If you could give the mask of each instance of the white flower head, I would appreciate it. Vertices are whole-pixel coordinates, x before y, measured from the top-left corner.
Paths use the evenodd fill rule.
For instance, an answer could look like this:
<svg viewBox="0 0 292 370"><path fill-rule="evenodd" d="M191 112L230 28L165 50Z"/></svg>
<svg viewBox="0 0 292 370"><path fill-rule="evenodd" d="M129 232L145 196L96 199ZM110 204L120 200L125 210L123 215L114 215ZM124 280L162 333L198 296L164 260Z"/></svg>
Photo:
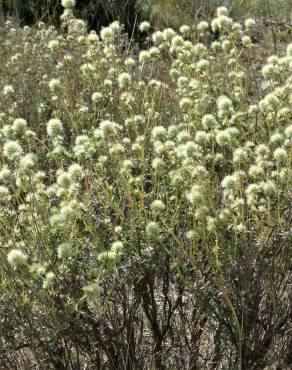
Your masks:
<svg viewBox="0 0 292 370"><path fill-rule="evenodd" d="M134 59L130 57L126 59L124 63L126 65L124 66L130 67L134 67L136 63L135 59Z"/></svg>
<svg viewBox="0 0 292 370"><path fill-rule="evenodd" d="M59 245L57 250L58 254L58 258L61 259L68 258L72 253L72 247L70 243L63 243Z"/></svg>
<svg viewBox="0 0 292 370"><path fill-rule="evenodd" d="M215 128L218 124L215 117L211 114L207 114L203 116L202 120L202 124L205 129Z"/></svg>
<svg viewBox="0 0 292 370"><path fill-rule="evenodd" d="M11 160L18 159L19 159L23 152L23 151L18 141L9 141L4 144L3 151L4 156Z"/></svg>
<svg viewBox="0 0 292 370"><path fill-rule="evenodd" d="M223 95L221 95L217 100L217 106L220 113L220 111L224 112L228 112L228 111L232 110L233 106L231 101L227 96Z"/></svg>
<svg viewBox="0 0 292 370"><path fill-rule="evenodd" d="M277 75L278 69L274 64L269 63L269 64L264 65L262 68L262 75L263 75L265 79L269 80L272 79Z"/></svg>
<svg viewBox="0 0 292 370"><path fill-rule="evenodd" d="M188 35L189 34L191 30L190 26L186 25L182 25L179 30L181 34L186 35Z"/></svg>
<svg viewBox="0 0 292 370"><path fill-rule="evenodd" d="M20 163L21 168L25 170L31 169L36 164L37 160L37 156L33 153L27 153L21 158Z"/></svg>
<svg viewBox="0 0 292 370"><path fill-rule="evenodd" d="M197 26L197 30L200 32L202 32L202 33L207 31L209 28L209 23L205 21L200 21Z"/></svg>
<svg viewBox="0 0 292 370"><path fill-rule="evenodd" d="M151 204L151 209L153 212L154 213L158 213L162 212L165 208L165 204L160 200L156 199L158 200L153 201Z"/></svg>
<svg viewBox="0 0 292 370"><path fill-rule="evenodd" d="M131 80L131 75L128 73L124 72L120 74L118 78L119 87L121 88L125 88L126 87L130 84Z"/></svg>
<svg viewBox="0 0 292 370"><path fill-rule="evenodd" d="M51 91L55 91L61 87L61 83L59 79L53 78L49 83L49 87Z"/></svg>
<svg viewBox="0 0 292 370"><path fill-rule="evenodd" d="M222 7L218 7L216 11L218 17L221 16L228 16L228 9L224 6L220 6Z"/></svg>
<svg viewBox="0 0 292 370"><path fill-rule="evenodd" d="M292 139L292 124L288 126L285 130L285 135L288 139Z"/></svg>
<svg viewBox="0 0 292 370"><path fill-rule="evenodd" d="M48 271L44 278L43 284L43 288L45 289L51 286L56 278L56 276L54 272L53 271L49 271L49 273Z"/></svg>
<svg viewBox="0 0 292 370"><path fill-rule="evenodd" d="M21 250L17 249L12 249L8 254L7 259L10 265L16 268L18 267L26 264L28 258L26 254L24 254Z"/></svg>
<svg viewBox="0 0 292 370"><path fill-rule="evenodd" d="M112 41L115 35L114 30L110 27L104 27L100 32L100 36L103 41L107 42Z"/></svg>
<svg viewBox="0 0 292 370"><path fill-rule="evenodd" d="M203 202L205 198L205 194L203 186L199 185L194 185L189 192L187 192L186 196L189 201L194 205Z"/></svg>
<svg viewBox="0 0 292 370"><path fill-rule="evenodd" d="M164 168L165 164L164 160L161 158L157 157L153 159L152 163L152 167L157 171L158 171Z"/></svg>
<svg viewBox="0 0 292 370"><path fill-rule="evenodd" d="M292 57L292 43L291 43L289 44L288 44L286 49L287 55L287 56Z"/></svg>
<svg viewBox="0 0 292 370"><path fill-rule="evenodd" d="M71 8L75 7L75 0L62 0L61 3L63 7L67 9L67 8Z"/></svg>
<svg viewBox="0 0 292 370"><path fill-rule="evenodd" d="M118 128L118 124L112 121L108 120L105 120L101 122L99 127L101 131L102 137L116 136Z"/></svg>
<svg viewBox="0 0 292 370"><path fill-rule="evenodd" d="M239 178L236 174L231 174L233 175L228 175L222 180L221 184L224 189L232 189L237 186Z"/></svg>
<svg viewBox="0 0 292 370"><path fill-rule="evenodd" d="M162 32L163 38L166 41L171 41L174 36L176 36L176 32L171 28L167 28Z"/></svg>
<svg viewBox="0 0 292 370"><path fill-rule="evenodd" d="M72 17L73 19L73 13L72 8L65 8L63 13L60 18L61 18L62 21L66 21L71 19Z"/></svg>
<svg viewBox="0 0 292 370"><path fill-rule="evenodd" d="M13 94L14 93L14 89L12 85L5 85L3 89L3 93L5 96L9 96Z"/></svg>
<svg viewBox="0 0 292 370"><path fill-rule="evenodd" d="M61 134L63 130L63 126L61 121L59 119L55 118L54 119L50 119L47 124L47 134L51 137L53 137Z"/></svg>
<svg viewBox="0 0 292 370"><path fill-rule="evenodd" d="M151 132L151 136L154 141L157 140L162 140L166 137L167 133L166 129L162 126L157 126L153 128Z"/></svg>
<svg viewBox="0 0 292 370"><path fill-rule="evenodd" d="M14 131L18 133L20 133L24 132L27 126L27 124L26 120L21 118L18 118L14 120L13 125L13 127L12 125Z"/></svg>
<svg viewBox="0 0 292 370"><path fill-rule="evenodd" d="M142 50L139 54L139 60L141 64L145 64L149 62L151 60L151 56L149 52L150 51L144 50Z"/></svg>
<svg viewBox="0 0 292 370"><path fill-rule="evenodd" d="M287 157L288 157L287 152L284 148L280 147L278 148L276 148L273 154L274 159L278 162L281 162L285 161Z"/></svg>
<svg viewBox="0 0 292 370"><path fill-rule="evenodd" d="M5 202L11 199L10 192L9 194L9 189L5 186L0 185L0 202Z"/></svg>
<svg viewBox="0 0 292 370"><path fill-rule="evenodd" d="M84 176L84 172L82 168L78 163L73 163L75 164L71 164L68 169L68 174L74 178L76 179L80 179Z"/></svg>
<svg viewBox="0 0 292 370"><path fill-rule="evenodd" d="M60 45L59 41L54 39L54 40L49 41L48 46L49 49L53 51L57 50Z"/></svg>
<svg viewBox="0 0 292 370"><path fill-rule="evenodd" d="M144 21L139 24L139 29L141 32L145 32L149 31L150 27L150 23L146 21Z"/></svg>
<svg viewBox="0 0 292 370"><path fill-rule="evenodd" d="M113 243L111 249L112 251L118 255L121 255L123 248L123 243L120 241L116 241L114 242Z"/></svg>
<svg viewBox="0 0 292 370"><path fill-rule="evenodd" d="M184 46L184 40L182 36L177 35L173 37L171 41L171 45L175 48L178 48Z"/></svg>
<svg viewBox="0 0 292 370"><path fill-rule="evenodd" d="M95 92L93 93L91 98L93 103L96 103L102 100L103 98L103 94L99 92Z"/></svg>
<svg viewBox="0 0 292 370"><path fill-rule="evenodd" d="M256 24L255 20L253 18L249 18L247 19L246 19L244 24L245 24L246 29L249 31L253 30L255 28Z"/></svg>
<svg viewBox="0 0 292 370"><path fill-rule="evenodd" d="M99 294L101 290L100 286L97 281L94 281L90 283L83 287L83 290L88 297L91 298L96 298Z"/></svg>
<svg viewBox="0 0 292 370"><path fill-rule="evenodd" d="M146 228L146 235L150 238L157 238L159 236L160 232L160 228L157 222L151 221L147 223Z"/></svg>
<svg viewBox="0 0 292 370"><path fill-rule="evenodd" d="M87 37L90 42L98 42L99 40L99 38L96 32L94 31L90 31L89 35L87 36L89 37Z"/></svg>
<svg viewBox="0 0 292 370"><path fill-rule="evenodd" d="M66 172L62 172L58 175L57 180L58 185L65 189L67 189L71 186L72 182L72 175Z"/></svg>
<svg viewBox="0 0 292 370"><path fill-rule="evenodd" d="M152 36L152 40L155 44L159 44L163 43L164 39L164 33L160 31L157 31L153 33Z"/></svg>

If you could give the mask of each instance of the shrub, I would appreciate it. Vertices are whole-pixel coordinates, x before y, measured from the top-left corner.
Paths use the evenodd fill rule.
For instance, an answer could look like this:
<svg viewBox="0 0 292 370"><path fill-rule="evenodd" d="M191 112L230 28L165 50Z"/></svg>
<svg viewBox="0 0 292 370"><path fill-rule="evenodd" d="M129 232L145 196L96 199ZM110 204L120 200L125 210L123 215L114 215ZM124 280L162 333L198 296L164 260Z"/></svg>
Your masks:
<svg viewBox="0 0 292 370"><path fill-rule="evenodd" d="M259 369L291 366L291 307L289 300L291 273L289 265L291 254L291 126L292 68L291 45L277 57L270 57L266 65L255 67L256 49L251 38L254 27L244 27L230 18L226 9L222 8L211 24L205 22L198 27L182 28L183 36L170 29L149 34L143 52L137 53L117 21L98 33L87 34L84 22L65 11L62 34L40 22L37 28L15 28L8 20L0 39L1 53L0 76L0 195L1 209L0 322L1 342L0 363L7 369L117 369ZM219 35L215 42L210 35L211 25Z"/></svg>
<svg viewBox="0 0 292 370"><path fill-rule="evenodd" d="M60 26L60 16L62 13L62 5L69 10L75 5L75 12L78 16L87 21L89 27L94 29L106 26L114 20L118 20L124 24L129 33L135 32L136 25L141 15L141 11L135 0L89 0L85 1L81 0L72 0L63 2L58 0L28 0L24 1L20 0L2 0L0 4L0 21L3 15L10 15L14 17L24 25L32 25L40 21L50 22L56 26Z"/></svg>

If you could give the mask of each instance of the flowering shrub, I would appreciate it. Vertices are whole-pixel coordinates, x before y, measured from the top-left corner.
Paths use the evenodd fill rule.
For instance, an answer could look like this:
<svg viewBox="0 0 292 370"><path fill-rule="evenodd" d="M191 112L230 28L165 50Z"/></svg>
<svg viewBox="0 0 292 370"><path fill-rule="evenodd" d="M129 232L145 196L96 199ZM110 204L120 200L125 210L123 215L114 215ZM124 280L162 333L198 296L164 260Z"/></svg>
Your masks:
<svg viewBox="0 0 292 370"><path fill-rule="evenodd" d="M282 368L291 365L290 288L291 226L292 44L280 56L272 55L262 67L255 67L256 49L251 37L257 24L250 18L243 26L230 18L226 8L220 7L211 25L204 20L194 27L182 26L179 34L170 28L149 35L144 50L137 52L123 32L122 27L117 21L97 33L87 33L85 23L73 16L75 0L63 0L63 34L40 23L37 30L26 27L17 30L8 20L0 40L2 57L0 69L0 174L1 230L0 303L1 361L7 369L24 369L34 366L39 369L270 369L276 364ZM142 33L149 32L150 25L145 21L139 27ZM215 41L212 31L220 35Z"/></svg>

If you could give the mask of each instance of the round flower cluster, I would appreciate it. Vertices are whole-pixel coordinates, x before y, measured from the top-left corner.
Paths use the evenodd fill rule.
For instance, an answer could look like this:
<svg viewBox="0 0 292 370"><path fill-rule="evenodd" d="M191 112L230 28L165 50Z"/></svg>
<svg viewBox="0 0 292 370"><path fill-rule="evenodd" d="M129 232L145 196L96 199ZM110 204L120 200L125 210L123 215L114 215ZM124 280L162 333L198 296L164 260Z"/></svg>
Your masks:
<svg viewBox="0 0 292 370"><path fill-rule="evenodd" d="M63 7L67 9L67 8L71 8L75 7L75 0L61 0L61 3Z"/></svg>
<svg viewBox="0 0 292 370"><path fill-rule="evenodd" d="M47 124L47 134L51 137L53 137L62 133L63 129L63 127L62 122L58 119L50 119Z"/></svg>
<svg viewBox="0 0 292 370"><path fill-rule="evenodd" d="M8 254L7 259L9 263L11 266L16 268L24 265L27 263L27 259L28 259L27 255L22 252L21 250L17 249L12 249Z"/></svg>
<svg viewBox="0 0 292 370"><path fill-rule="evenodd" d="M149 31L150 27L150 23L146 21L144 21L139 24L139 29L141 32L145 32Z"/></svg>

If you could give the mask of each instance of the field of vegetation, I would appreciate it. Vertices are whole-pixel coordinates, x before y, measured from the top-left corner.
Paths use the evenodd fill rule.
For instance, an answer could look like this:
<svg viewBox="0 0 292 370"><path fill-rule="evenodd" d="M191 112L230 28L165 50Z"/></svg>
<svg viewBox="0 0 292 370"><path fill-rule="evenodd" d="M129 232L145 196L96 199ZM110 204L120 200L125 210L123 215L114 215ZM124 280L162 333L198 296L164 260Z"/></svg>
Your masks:
<svg viewBox="0 0 292 370"><path fill-rule="evenodd" d="M98 31L90 30L74 0L63 0L55 6L62 9L59 26L41 21L34 25L18 25L15 18L6 18L0 28L0 370L288 370L292 368L291 250L292 196L292 28L287 17L274 19L271 12L281 2L268 2L268 18L250 18L242 8L219 6L216 11L206 0L204 12L193 21L176 13L175 2L156 2L156 7L140 8L149 18L137 22L136 37L120 21L113 21ZM160 20L165 4L170 5L165 15L174 14L171 28L166 16Z"/></svg>

